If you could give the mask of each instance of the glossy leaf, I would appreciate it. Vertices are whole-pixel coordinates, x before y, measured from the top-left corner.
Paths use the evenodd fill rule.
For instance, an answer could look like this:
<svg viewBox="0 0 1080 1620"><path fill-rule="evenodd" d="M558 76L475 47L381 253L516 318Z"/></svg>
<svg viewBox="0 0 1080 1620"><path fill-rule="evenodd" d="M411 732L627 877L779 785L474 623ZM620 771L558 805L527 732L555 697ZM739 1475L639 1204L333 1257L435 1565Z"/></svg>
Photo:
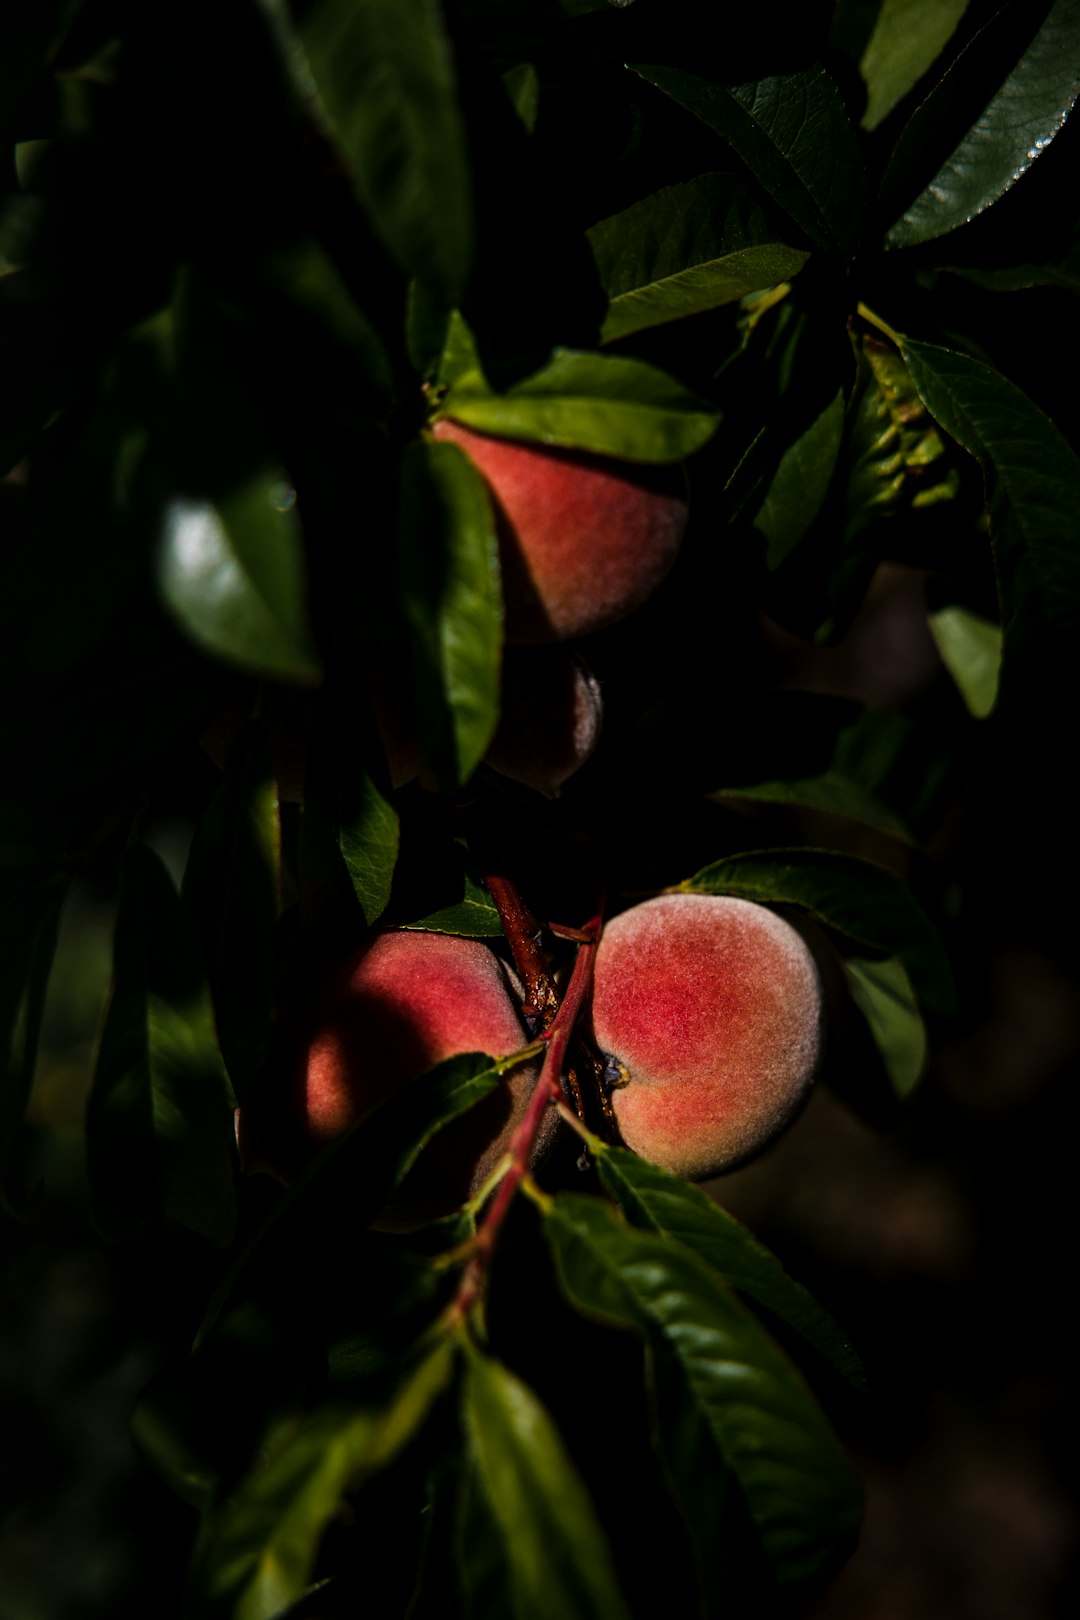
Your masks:
<svg viewBox="0 0 1080 1620"><path fill-rule="evenodd" d="M766 904L793 904L808 910L816 919L858 945L901 959L926 1010L948 1016L953 1006L953 988L949 963L938 933L902 879L880 865L855 857L821 850L795 849L741 853L716 862L679 886L682 891L731 894Z"/></svg>
<svg viewBox="0 0 1080 1620"><path fill-rule="evenodd" d="M499 938L503 933L501 918L488 890L463 865L460 877L461 895L459 899L406 926L417 929L478 938Z"/></svg>
<svg viewBox="0 0 1080 1620"><path fill-rule="evenodd" d="M833 1564L852 1538L859 1515L859 1488L833 1431L797 1373L754 1318L704 1262L681 1246L626 1225L607 1204L589 1197L567 1194L554 1199L544 1225L565 1293L582 1313L638 1329L679 1386L682 1403L692 1409L702 1430L710 1436L735 1475L765 1553L780 1581L803 1579Z"/></svg>
<svg viewBox="0 0 1080 1620"><path fill-rule="evenodd" d="M943 429L978 461L984 478L1003 619L1005 681L1014 662L1036 649L1048 632L1058 646L1070 651L1080 627L1080 565L1076 545L1076 514L1080 509L1080 459L1056 427L1020 389L982 362L950 350L903 339L903 352L924 403Z"/></svg>
<svg viewBox="0 0 1080 1620"><path fill-rule="evenodd" d="M631 1224L669 1236L693 1251L718 1272L729 1286L759 1303L790 1326L852 1383L861 1388L865 1383L859 1358L841 1329L803 1286L790 1277L777 1258L729 1213L697 1187L625 1149L606 1146L597 1154L600 1178Z"/></svg>
<svg viewBox="0 0 1080 1620"><path fill-rule="evenodd" d="M231 1104L194 930L161 862L149 849L136 846L125 856L121 904L116 929L114 983L101 1041L87 1116L88 1169L96 1224L107 1238L129 1237L157 1213L221 1244L231 1241L235 1224Z"/></svg>
<svg viewBox="0 0 1080 1620"><path fill-rule="evenodd" d="M901 961L894 957L881 961L849 958L846 964L853 999L865 1017L897 1095L904 1098L923 1074L927 1054L926 1030L910 980Z"/></svg>
<svg viewBox="0 0 1080 1620"><path fill-rule="evenodd" d="M267 738L259 722L243 726L232 745L223 782L196 830L184 876L182 895L196 923L212 993L222 1054L239 1100L245 1100L266 1057L273 1013L275 928L281 907L281 848L277 793Z"/></svg>
<svg viewBox="0 0 1080 1620"><path fill-rule="evenodd" d="M472 259L472 210L470 178L451 47L441 8L434 0L321 0L303 19L301 35L308 68L322 106L379 236L404 271L429 283L438 297L451 306L460 300Z"/></svg>
<svg viewBox="0 0 1080 1620"><path fill-rule="evenodd" d="M465 454L455 445L422 440L410 444L403 458L400 491L399 575L410 632L418 698L420 739L423 756L444 783L456 785L466 781L484 756L497 725L500 700L502 625L499 558L493 511L483 480Z"/></svg>
<svg viewBox="0 0 1080 1620"><path fill-rule="evenodd" d="M272 1620L304 1593L310 1582L323 1534L348 1491L355 1490L392 1461L420 1428L451 1377L453 1347L442 1339L417 1363L384 1409L371 1411L325 1406L297 1428L292 1420L282 1424L264 1449L264 1459L214 1516L203 1539L193 1584L191 1613L226 1612L236 1620Z"/></svg>
<svg viewBox="0 0 1080 1620"><path fill-rule="evenodd" d="M671 67L633 64L633 70L684 106L732 146L773 199L817 245L847 252L854 246L860 228L864 185L860 153L844 105L830 75L821 66L733 86L723 85Z"/></svg>
<svg viewBox="0 0 1080 1620"><path fill-rule="evenodd" d="M568 1620L628 1620L629 1612L621 1594L599 1519L552 1420L535 1394L502 1364L470 1347L462 1390L464 1426L488 1520L497 1532L503 1587L511 1593L515 1620L548 1620L554 1613Z"/></svg>
<svg viewBox="0 0 1080 1620"><path fill-rule="evenodd" d="M60 916L67 885L58 877L44 882L18 879L0 908L0 1208L17 1219L19 1212L4 1175L23 1117L33 1084L42 1017L57 938Z"/></svg>
<svg viewBox="0 0 1080 1620"><path fill-rule="evenodd" d="M954 32L967 7L968 0L884 0L859 64L867 90L867 104L861 123L866 130L874 130L935 62Z"/></svg>
<svg viewBox="0 0 1080 1620"><path fill-rule="evenodd" d="M956 684L971 714L978 719L986 718L995 708L999 684L1003 644L1002 630L1000 626L960 606L950 606L929 614L928 622L942 660Z"/></svg>
<svg viewBox="0 0 1080 1620"><path fill-rule="evenodd" d="M609 303L601 335L605 342L718 307L795 276L809 256L804 250L788 246L773 222L738 182L725 174L708 174L661 191L592 227L587 234Z"/></svg>
<svg viewBox="0 0 1080 1620"><path fill-rule="evenodd" d="M716 431L720 415L705 401L651 365L635 359L563 350L557 352L547 366L500 394L493 393L474 371L459 378L443 403L440 413L484 432L609 455L643 463L663 463L681 460L703 446Z"/></svg>
<svg viewBox="0 0 1080 1620"><path fill-rule="evenodd" d="M321 670L307 624L304 569L294 492L280 477L268 475L215 501L177 496L168 503L162 518L159 557L159 584L166 607L198 645L219 658L256 672L303 684L317 682Z"/></svg>
<svg viewBox="0 0 1080 1620"><path fill-rule="evenodd" d="M992 205L1019 180L1060 131L1080 92L1080 0L1054 0L1041 27L1016 65L932 179L887 231L886 245L891 248L909 247L941 236L965 224ZM933 105L923 104L904 137L918 150L938 115ZM947 101L956 94L952 80L964 74L965 58L980 47L976 40L946 74L930 99Z"/></svg>
<svg viewBox="0 0 1080 1620"><path fill-rule="evenodd" d="M842 392L838 392L807 430L785 451L779 462L763 502L754 519L754 525L766 539L768 567L775 569L788 557L814 521L824 503L838 459L844 433L845 403Z"/></svg>

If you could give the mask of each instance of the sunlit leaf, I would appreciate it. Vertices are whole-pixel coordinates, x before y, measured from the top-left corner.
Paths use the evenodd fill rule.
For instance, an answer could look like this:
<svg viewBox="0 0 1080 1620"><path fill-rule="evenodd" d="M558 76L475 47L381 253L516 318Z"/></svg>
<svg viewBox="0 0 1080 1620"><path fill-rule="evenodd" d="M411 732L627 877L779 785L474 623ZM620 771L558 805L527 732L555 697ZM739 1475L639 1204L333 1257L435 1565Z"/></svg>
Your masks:
<svg viewBox="0 0 1080 1620"><path fill-rule="evenodd" d="M115 977L86 1115L88 1162L95 1221L108 1238L130 1237L154 1214L161 1214L221 1244L230 1241L236 1221L232 1160L232 1109L194 930L161 861L148 849L137 845L125 857L123 887L115 941Z"/></svg>
<svg viewBox="0 0 1080 1620"><path fill-rule="evenodd" d="M951 37L968 4L968 0L884 0L859 64L867 89L867 105L861 122L864 129L873 130L916 84L938 57Z"/></svg>
<svg viewBox="0 0 1080 1620"><path fill-rule="evenodd" d="M514 1620L548 1620L554 1613L568 1620L625 1620L629 1614L618 1588L611 1556L598 1518L555 1425L535 1394L502 1364L470 1347L463 1386L464 1425L489 1521L497 1533L503 1588L512 1594Z"/></svg>
<svg viewBox="0 0 1080 1620"><path fill-rule="evenodd" d="M709 1263L729 1286L763 1305L790 1326L856 1386L864 1385L861 1363L845 1334L806 1289L789 1276L777 1258L732 1216L697 1187L625 1149L606 1146L597 1154L600 1178L631 1224L672 1237Z"/></svg>
<svg viewBox="0 0 1080 1620"><path fill-rule="evenodd" d="M734 86L719 84L673 67L633 64L633 70L677 101L725 139L747 164L757 180L812 241L824 247L851 250L860 229L864 184L861 160L855 136L837 88L825 69L820 66Z"/></svg>
<svg viewBox="0 0 1080 1620"><path fill-rule="evenodd" d="M544 1224L564 1290L578 1309L604 1320L637 1328L678 1384L682 1405L691 1408L735 1475L765 1553L781 1581L801 1579L833 1565L850 1544L859 1516L859 1488L837 1438L802 1380L755 1319L705 1263L682 1246L628 1226L601 1200L567 1193L554 1199Z"/></svg>
<svg viewBox="0 0 1080 1620"><path fill-rule="evenodd" d="M961 606L950 606L929 614L928 622L942 660L956 684L971 714L978 719L986 718L993 710L996 702L1000 675L1003 639L1000 626Z"/></svg>

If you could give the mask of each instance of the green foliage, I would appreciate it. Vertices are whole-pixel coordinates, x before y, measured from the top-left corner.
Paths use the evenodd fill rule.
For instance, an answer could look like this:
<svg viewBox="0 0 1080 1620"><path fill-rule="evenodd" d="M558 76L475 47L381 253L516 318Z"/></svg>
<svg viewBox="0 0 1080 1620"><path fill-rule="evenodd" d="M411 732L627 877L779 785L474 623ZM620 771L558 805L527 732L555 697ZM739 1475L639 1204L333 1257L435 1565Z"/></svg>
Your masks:
<svg viewBox="0 0 1080 1620"><path fill-rule="evenodd" d="M137 1441L182 1501L149 1613L185 1586L191 1615L616 1620L796 1613L852 1547L860 1490L835 1428L864 1382L857 1349L802 1283L723 1204L619 1146L587 1011L591 923L663 890L737 895L808 918L840 1033L819 1081L871 1116L878 1088L905 1111L955 1005L950 944L968 873L955 830L973 781L1052 702L1071 705L1080 598L1080 422L1067 344L1079 282L1075 190L1080 0L880 0L726 15L719 46L701 7L595 0L264 0L221 17L212 5L119 8L88 1L13 7L0 25L0 301L5 750L0 806L0 1196L7 1221L32 1218L51 1095L38 1057L64 897L87 892L116 907L112 992L86 1089L85 1162L96 1233L164 1309L132 1336L163 1362L135 1419ZM540 753L569 723L542 679L505 706L500 507L465 452L430 431L441 420L685 478L691 521L679 559L646 605L584 646L607 711L597 751L551 801L486 763L493 739ZM564 1073L563 1125L539 1102L483 1187L458 1208L410 1202L426 1171L503 1107L523 1059L464 1052L407 1082L317 1152L287 1109L334 970L378 925L486 941L528 992L519 1051ZM232 1104L288 1134L270 1177L238 1162Z"/></svg>

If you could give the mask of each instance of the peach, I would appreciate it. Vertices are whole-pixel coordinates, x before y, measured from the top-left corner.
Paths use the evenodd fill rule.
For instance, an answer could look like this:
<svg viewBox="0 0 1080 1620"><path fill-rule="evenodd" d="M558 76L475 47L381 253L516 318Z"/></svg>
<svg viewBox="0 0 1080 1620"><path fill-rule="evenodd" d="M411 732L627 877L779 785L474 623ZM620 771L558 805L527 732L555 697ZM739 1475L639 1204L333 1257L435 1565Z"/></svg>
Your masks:
<svg viewBox="0 0 1080 1620"><path fill-rule="evenodd" d="M417 931L379 932L344 962L299 1018L301 1033L289 1055L282 1107L242 1110L237 1124L241 1158L246 1170L265 1169L285 1182L316 1149L346 1132L404 1084L445 1059L473 1050L502 1058L529 1044L517 1008L521 990L511 972L485 944L473 939ZM523 1112L536 1077L535 1065L515 1069L493 1094L437 1134L408 1178L419 1199L409 1197L410 1211L424 1218L457 1206L481 1186L505 1151L510 1133Z"/></svg>
<svg viewBox="0 0 1080 1620"><path fill-rule="evenodd" d="M760 1152L789 1124L805 1098L819 1064L823 1042L822 987L813 955L794 927L769 909L738 898L674 893L648 901L615 917L605 928L596 954L591 1026L599 1048L617 1063L622 1077L611 1095L615 1116L625 1144L648 1160L695 1181L734 1167Z"/></svg>
<svg viewBox="0 0 1080 1620"><path fill-rule="evenodd" d="M554 798L566 780L586 762L598 741L602 717L602 702L598 680L579 657L564 646L508 647L504 658L501 721L486 756L487 763L502 774Z"/></svg>
<svg viewBox="0 0 1080 1620"><path fill-rule="evenodd" d="M685 479L680 468L643 466L587 453L494 437L443 417L431 428L435 437L460 445L485 478L493 500L500 539L507 640L528 643L569 639L599 630L629 614L648 598L668 573L680 548L687 519Z"/></svg>

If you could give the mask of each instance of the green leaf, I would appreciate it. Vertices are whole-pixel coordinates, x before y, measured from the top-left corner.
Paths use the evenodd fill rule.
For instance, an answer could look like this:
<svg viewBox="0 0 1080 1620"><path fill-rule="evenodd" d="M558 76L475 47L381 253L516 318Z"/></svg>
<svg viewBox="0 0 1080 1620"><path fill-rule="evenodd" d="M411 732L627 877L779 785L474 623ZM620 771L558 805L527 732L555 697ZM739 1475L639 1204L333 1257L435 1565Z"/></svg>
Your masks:
<svg viewBox="0 0 1080 1620"><path fill-rule="evenodd" d="M901 338L902 351L925 405L943 429L978 461L984 480L1002 612L1004 647L1004 680L1024 656L1039 653L1046 637L1068 654L1080 629L1080 564L1076 544L1076 515L1080 508L1080 458L1053 424L1021 390L984 363L953 351Z"/></svg>
<svg viewBox="0 0 1080 1620"><path fill-rule="evenodd" d="M942 660L956 684L971 714L979 720L988 717L996 705L1002 659L1003 637L1000 626L960 606L954 605L929 614L928 622Z"/></svg>
<svg viewBox="0 0 1080 1620"><path fill-rule="evenodd" d="M600 1521L552 1420L533 1392L504 1366L469 1345L463 1387L463 1418L478 1489L496 1532L504 1585L512 1595L514 1620L617 1620L629 1620Z"/></svg>
<svg viewBox="0 0 1080 1620"><path fill-rule="evenodd" d="M632 64L633 70L673 98L721 136L742 157L758 181L795 223L819 246L850 252L858 237L862 215L864 180L856 137L835 84L822 66L733 86L722 85L675 68Z"/></svg>
<svg viewBox="0 0 1080 1620"><path fill-rule="evenodd" d="M1059 132L1080 92L1080 0L1054 0L1042 25L1016 65L932 179L886 233L886 247L903 248L937 238L965 224L992 205L1018 181ZM956 93L953 80L964 74L966 57L980 47L977 39L963 54L916 115L902 139L918 152L923 125L930 126L941 116L932 103L940 100L946 105Z"/></svg>
<svg viewBox="0 0 1080 1620"><path fill-rule="evenodd" d="M853 999L865 1017L897 1095L903 1098L911 1091L924 1070L927 1052L926 1030L910 980L901 961L896 958L877 961L849 957L846 964Z"/></svg>
<svg viewBox="0 0 1080 1620"><path fill-rule="evenodd" d="M605 1145L597 1154L600 1179L632 1225L670 1236L711 1265L731 1288L757 1301L786 1323L857 1388L866 1387L861 1362L842 1330L806 1289L789 1276L777 1258L740 1223L699 1188L627 1150Z"/></svg>
<svg viewBox="0 0 1080 1620"><path fill-rule="evenodd" d="M911 832L900 819L870 791L840 774L825 771L821 776L791 780L768 781L745 786L726 787L715 794L716 798L739 798L762 802L803 806L853 820L909 843L913 841Z"/></svg>
<svg viewBox="0 0 1080 1620"><path fill-rule="evenodd" d="M687 182L667 188L598 223L587 232L609 305L601 336L606 343L638 331L715 308L795 276L809 253L786 245L780 232L743 186L726 174L706 174Z"/></svg>
<svg viewBox="0 0 1080 1620"><path fill-rule="evenodd" d="M195 831L184 876L181 894L196 924L212 994L222 1054L239 1101L245 1101L267 1055L273 1013L275 930L281 907L281 852L277 794L268 740L258 721L242 727L234 740L221 786Z"/></svg>
<svg viewBox="0 0 1080 1620"><path fill-rule="evenodd" d="M501 918L488 890L468 869L462 857L460 876L460 898L420 919L404 926L423 931L432 931L479 938L500 938L503 934Z"/></svg>
<svg viewBox="0 0 1080 1620"><path fill-rule="evenodd" d="M16 1202L7 1187L4 1172L22 1122L33 1083L42 1018L67 882L58 876L44 881L19 881L0 909L0 1120L0 1206L9 1216L20 1218Z"/></svg>
<svg viewBox="0 0 1080 1620"><path fill-rule="evenodd" d="M594 1198L566 1193L554 1199L546 1215L545 1230L566 1295L582 1313L638 1330L671 1380L678 1380L683 1404L692 1409L704 1434L710 1436L736 1477L766 1555L780 1581L800 1580L832 1566L853 1537L859 1514L859 1489L835 1434L797 1373L750 1313L699 1258L681 1246L626 1225L608 1205Z"/></svg>
<svg viewBox="0 0 1080 1620"><path fill-rule="evenodd" d="M231 1105L194 931L163 865L149 849L136 846L125 855L121 901L115 936L115 976L87 1111L88 1170L96 1225L108 1239L132 1236L153 1214L161 1214L220 1244L229 1243L235 1228Z"/></svg>
<svg viewBox="0 0 1080 1620"><path fill-rule="evenodd" d="M968 0L884 0L859 65L867 90L867 105L861 121L863 129L874 130L912 88L936 60L948 42L967 7Z"/></svg>
<svg viewBox="0 0 1080 1620"><path fill-rule="evenodd" d="M211 654L250 670L301 684L317 683L322 673L306 621L304 568L294 490L279 476L262 476L216 500L176 496L166 505L161 524L158 575L164 603L194 641Z"/></svg>
<svg viewBox="0 0 1080 1620"><path fill-rule="evenodd" d="M500 702L502 611L498 547L493 512L482 477L458 446L426 440L415 441L406 449L401 468L399 578L410 633L418 699L422 755L442 782L456 786L467 780L485 754L496 729Z"/></svg>
<svg viewBox="0 0 1080 1620"><path fill-rule="evenodd" d="M842 391L838 392L810 426L783 454L763 502L754 519L754 525L766 538L768 567L774 570L786 559L805 534L823 506L839 456L844 431L845 403Z"/></svg>
<svg viewBox="0 0 1080 1620"><path fill-rule="evenodd" d="M855 857L810 848L739 853L712 864L679 886L681 891L732 894L760 903L797 905L807 910L822 923L855 943L883 955L901 959L924 1008L947 1017L954 1007L951 969L938 933L902 879L880 865Z"/></svg>
<svg viewBox="0 0 1080 1620"><path fill-rule="evenodd" d="M371 772L360 763L345 760L339 845L356 895L368 926L373 925L383 913L389 900L400 841L400 819L392 801Z"/></svg>
<svg viewBox="0 0 1080 1620"><path fill-rule="evenodd" d="M322 1537L347 1491L354 1491L393 1460L415 1436L450 1379L454 1360L453 1345L441 1339L417 1362L383 1410L359 1411L332 1406L319 1409L297 1429L294 1419L281 1424L264 1449L264 1460L209 1522L203 1536L194 1574L191 1613L204 1613L203 1602L225 1609L236 1620L270 1620L303 1594L310 1582Z"/></svg>
<svg viewBox="0 0 1080 1620"><path fill-rule="evenodd" d="M460 301L472 259L472 204L468 162L452 53L441 8L434 0L321 0L302 20L301 37L310 75L327 118L380 238L404 271L428 283L448 306Z"/></svg>
<svg viewBox="0 0 1080 1620"><path fill-rule="evenodd" d="M711 405L651 365L634 359L559 349L546 367L500 394L493 393L475 371L459 378L438 413L490 434L573 448L644 463L678 462L702 447L713 435L721 417Z"/></svg>

